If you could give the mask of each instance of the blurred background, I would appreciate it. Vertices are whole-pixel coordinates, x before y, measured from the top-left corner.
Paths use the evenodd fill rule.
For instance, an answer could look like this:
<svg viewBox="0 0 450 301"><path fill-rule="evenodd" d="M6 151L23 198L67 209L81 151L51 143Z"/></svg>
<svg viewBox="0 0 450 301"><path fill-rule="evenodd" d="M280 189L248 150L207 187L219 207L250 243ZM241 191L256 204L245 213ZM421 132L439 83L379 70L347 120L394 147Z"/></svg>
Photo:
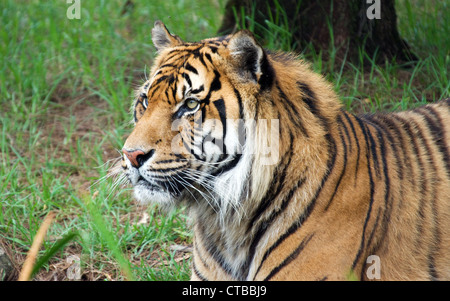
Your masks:
<svg viewBox="0 0 450 301"><path fill-rule="evenodd" d="M189 221L182 208L169 214L162 214L157 207L140 205L133 201L129 187L106 175L119 157L123 142L133 127L131 109L134 91L142 84L148 75L155 53L150 34L155 20L162 20L171 31L186 41L196 41L243 28L253 30L264 47L295 52L332 83L346 109L355 113L400 110L449 97L450 45L450 1L410 0L380 1L381 19L376 18L375 2L328 0L314 2L322 4L318 6L309 1L243 1L209 0L189 1L129 0L29 1L1 0L0 5L0 234L0 280L15 280L44 217L50 212L55 212L56 216L40 249L33 276L37 280L189 280L192 238Z"/></svg>

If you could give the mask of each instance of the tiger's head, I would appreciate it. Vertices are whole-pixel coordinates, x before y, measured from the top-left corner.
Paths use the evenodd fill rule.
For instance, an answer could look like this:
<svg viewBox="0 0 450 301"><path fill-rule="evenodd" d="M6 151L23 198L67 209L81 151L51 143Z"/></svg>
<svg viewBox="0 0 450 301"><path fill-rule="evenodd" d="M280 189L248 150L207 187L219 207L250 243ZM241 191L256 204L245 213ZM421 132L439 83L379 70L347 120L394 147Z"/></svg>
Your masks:
<svg viewBox="0 0 450 301"><path fill-rule="evenodd" d="M134 117L135 127L123 146L122 168L133 186L136 199L142 202L156 202L162 204L172 204L184 199L195 201L206 199L210 205L219 207L224 205L237 206L243 194L248 193L247 181L254 158L253 154L258 152L248 139L254 132L255 123L247 122L255 119L255 98L262 93L267 93L272 84L273 72L265 52L249 31L241 31L229 36L204 40L193 43L184 42L177 36L171 34L161 21L156 21L152 33L152 39L158 53L151 71L150 77L137 92L134 108Z"/></svg>

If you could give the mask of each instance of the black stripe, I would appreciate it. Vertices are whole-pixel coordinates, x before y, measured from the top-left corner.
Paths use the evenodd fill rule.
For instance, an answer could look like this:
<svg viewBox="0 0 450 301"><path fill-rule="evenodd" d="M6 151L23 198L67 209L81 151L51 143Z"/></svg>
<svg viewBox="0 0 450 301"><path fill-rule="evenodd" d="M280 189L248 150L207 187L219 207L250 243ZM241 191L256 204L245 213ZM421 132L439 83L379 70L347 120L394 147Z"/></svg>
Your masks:
<svg viewBox="0 0 450 301"><path fill-rule="evenodd" d="M203 57L203 55L199 54L200 55L196 56L200 61L201 65L202 64L208 71L209 69Z"/></svg>
<svg viewBox="0 0 450 301"><path fill-rule="evenodd" d="M159 69L174 67L174 65L170 63L165 64L161 65L158 69ZM158 72L162 72L163 71L159 70Z"/></svg>
<svg viewBox="0 0 450 301"><path fill-rule="evenodd" d="M213 233L212 232L210 236L205 236L205 226L209 226L211 225L206 225L199 223L198 226L199 232L196 234L198 234L202 237L202 241L204 245L204 247L209 254L216 262L222 269L225 273L229 275L233 275L231 267L225 260L223 256L219 250L216 242L220 240L216 237L211 237L213 235L219 233Z"/></svg>
<svg viewBox="0 0 450 301"><path fill-rule="evenodd" d="M282 104L283 106L286 110L285 110L289 116L290 121L293 122L296 127L302 132L304 136L309 137L308 133L301 121L301 116L298 111L295 104L290 100L288 98L284 92L283 92L278 83L276 83L276 87L278 91L279 95L283 102Z"/></svg>
<svg viewBox="0 0 450 301"><path fill-rule="evenodd" d="M136 124L138 120L137 116L136 112L137 114L136 106L137 108L137 103L135 106L134 114L133 112L134 121Z"/></svg>
<svg viewBox="0 0 450 301"><path fill-rule="evenodd" d="M191 92L192 94L196 94L201 92L204 91L204 85L202 84L203 85L199 86L199 88L191 90ZM184 96L184 91L183 94Z"/></svg>
<svg viewBox="0 0 450 301"><path fill-rule="evenodd" d="M298 256L305 247L307 245L314 235L314 233L313 233L308 236L309 237L304 238L297 248L287 257L286 257L284 261L271 271L269 275L263 281L267 281L274 277L279 271L290 263L298 257Z"/></svg>
<svg viewBox="0 0 450 301"><path fill-rule="evenodd" d="M379 114L373 116L370 120L372 124L374 124L382 129L387 139L392 151L392 154L395 160L395 166L394 166L400 180L403 180L404 176L404 171L403 169L405 164L405 160L403 157L403 153L401 149L399 149L397 141L392 134L391 131L396 131L396 138L400 138L401 134L396 127L390 120L390 115L383 115Z"/></svg>
<svg viewBox="0 0 450 301"><path fill-rule="evenodd" d="M296 191L302 187L305 182L305 178L301 178L297 183L288 193L283 199L280 208L272 212L270 216L265 220L259 224L258 231L253 239L248 258L248 265L252 262L255 254L256 248L260 240L265 233L271 223L272 224L280 215L280 214L284 212L290 203ZM263 257L255 274L255 276L257 275L264 262L267 258L271 252L266 251Z"/></svg>
<svg viewBox="0 0 450 301"><path fill-rule="evenodd" d="M186 140L180 133L180 135L182 142L188 153L193 154L196 159L201 160L199 156L195 154L194 150L191 147L193 143L192 141L189 141L189 143L184 140ZM189 136L189 140L193 140L190 138Z"/></svg>
<svg viewBox="0 0 450 301"><path fill-rule="evenodd" d="M196 48L189 49L191 55L195 57L199 57L200 55L200 49L204 48L203 47L203 44L197 44Z"/></svg>
<svg viewBox="0 0 450 301"><path fill-rule="evenodd" d="M148 96L149 99L153 99L154 95L156 92L156 91L160 89L160 86L156 86L154 85L149 89L152 89L152 93L151 91L149 98ZM149 91L150 93L150 90Z"/></svg>
<svg viewBox="0 0 450 301"><path fill-rule="evenodd" d="M186 88L187 90L186 85L183 85L182 88L182 97L184 98L186 94Z"/></svg>
<svg viewBox="0 0 450 301"><path fill-rule="evenodd" d="M255 224L261 215L265 212L272 201L278 198L284 186L288 168L290 167L291 160L294 152L290 150L284 154L281 160L282 164L281 164L276 168L273 176L272 181L267 190L267 192L263 198L260 202L258 208L255 210L251 220L249 221L247 232L249 232ZM291 133L290 140L290 145L293 145L294 136ZM279 172L282 167L281 173Z"/></svg>
<svg viewBox="0 0 450 301"><path fill-rule="evenodd" d="M178 178L176 177L181 178L180 173L173 173L175 174L167 175L151 175L152 183L148 182L141 176L140 175L139 181L143 180L144 181L143 185L148 186L152 189L156 188L155 187L155 186L159 186L159 188L162 188L168 192L175 195L179 195L182 190L184 189L184 185L182 184L177 180L173 181L167 179ZM190 183L193 181L187 181Z"/></svg>
<svg viewBox="0 0 450 301"><path fill-rule="evenodd" d="M195 118L194 125L195 130L202 132L203 130L203 124L206 120L206 113L207 105L205 104L201 104L201 110L200 108L201 114L201 118Z"/></svg>
<svg viewBox="0 0 450 301"><path fill-rule="evenodd" d="M172 88L172 94L173 100L176 104L177 102L177 95L176 97L177 91L177 83L175 83L175 84ZM171 104L170 101L171 100L168 100L170 104Z"/></svg>
<svg viewBox="0 0 450 301"><path fill-rule="evenodd" d="M176 56L183 57L188 55L190 53L186 50L174 49L170 51L169 52L164 59L165 62L167 62L176 57ZM178 61L178 58L175 60Z"/></svg>
<svg viewBox="0 0 450 301"><path fill-rule="evenodd" d="M165 187L165 190L176 196L180 196L182 191L184 190L187 184L183 183L178 179L182 179L180 175L178 173L174 175L169 175L160 183L157 180L156 182ZM192 180L190 180L184 179L184 182L188 182L189 186L190 185L192 184ZM168 182L167 177L170 177L176 179L175 181L169 181Z"/></svg>
<svg viewBox="0 0 450 301"><path fill-rule="evenodd" d="M375 233L379 224L380 217L381 213L381 207L379 207L377 211L377 213L374 225L371 232L370 233L367 240L367 246L371 246L375 235ZM363 261L361 270L359 278L361 280L365 279L365 273L367 270L367 262ZM369 251L369 254L376 254L376 251L380 245L378 244L373 249ZM383 241L386 231L385 232L381 238L379 238L379 241Z"/></svg>
<svg viewBox="0 0 450 301"><path fill-rule="evenodd" d="M359 138L356 133L353 123L353 122L348 115L350 113L344 112L344 115L350 125L354 138L356 143L357 151L357 155L355 171L355 186L357 182L357 176L359 168L360 152Z"/></svg>
<svg viewBox="0 0 450 301"><path fill-rule="evenodd" d="M374 225L370 234L368 237L367 244L369 246L371 245L375 235L376 229L377 231L378 224L380 220L381 212L382 208L380 207L378 207L377 213ZM363 279L364 271L366 271L366 269L364 267L361 271L360 279ZM373 250L369 253L371 254L374 254L375 252ZM384 234L383 237L380 239L378 240L383 241L384 236Z"/></svg>
<svg viewBox="0 0 450 301"><path fill-rule="evenodd" d="M400 129L395 119L394 115L389 115L389 118L384 118L384 123L389 127L389 131L394 131L395 137L400 143L400 153L401 153L403 158L403 162L400 166L401 172L403 174L408 174L408 177L403 177L410 182L413 187L416 187L415 180L415 175L413 174L411 158L406 154L408 153L401 150L405 150L411 145L406 145L404 138L405 133ZM397 142L394 142L393 145L397 145ZM406 172L403 169L408 168Z"/></svg>
<svg viewBox="0 0 450 301"><path fill-rule="evenodd" d="M198 75L198 73L197 69L192 66L189 62L186 62L186 63L183 67L187 70L197 75Z"/></svg>
<svg viewBox="0 0 450 301"><path fill-rule="evenodd" d="M164 92L164 93L169 104L171 104L169 95L168 90L167 88Z"/></svg>
<svg viewBox="0 0 450 301"><path fill-rule="evenodd" d="M195 261L194 259L192 262L193 270L196 276L202 281L208 281L208 279L200 273L196 266Z"/></svg>
<svg viewBox="0 0 450 301"><path fill-rule="evenodd" d="M152 172L156 172L165 173L175 171L179 171L179 170L188 166L188 163L187 163L182 164L182 165L170 168L150 168L146 170Z"/></svg>
<svg viewBox="0 0 450 301"><path fill-rule="evenodd" d="M446 133L444 129L444 124L443 124L438 112L433 108L429 106L420 108L423 110L419 109L420 113L424 116L426 122L434 141L443 157L443 160L447 171L447 175L450 179L450 151L447 147L447 141ZM429 111L435 117L434 120L427 114L423 111L425 110Z"/></svg>
<svg viewBox="0 0 450 301"><path fill-rule="evenodd" d="M346 124L342 118L341 116L345 116L345 114L340 114L339 116L340 122L344 125L343 129L344 128L345 137L347 138L348 142L348 152L351 154L353 150L353 144L348 128Z"/></svg>
<svg viewBox="0 0 450 301"><path fill-rule="evenodd" d="M268 60L267 55L265 52L261 61L261 65L260 66L262 74L258 81L261 90L266 90L270 89L273 85L274 80L275 76L275 72L273 68Z"/></svg>
<svg viewBox="0 0 450 301"><path fill-rule="evenodd" d="M316 105L318 101L317 100L315 94L309 87L307 84L299 81L297 81L297 85L300 91L302 92L303 96L302 100L307 106L309 110L314 116L320 120L322 126L326 131L328 128L328 122L325 118L321 113L319 109Z"/></svg>
<svg viewBox="0 0 450 301"><path fill-rule="evenodd" d="M344 136L343 137L342 131L340 126L339 131L340 139L342 143L343 149L343 160L344 158L343 166L342 170L337 182L333 193L330 199L324 209L324 211L327 211L333 200L336 194L346 170L347 162L347 147ZM347 129L340 116L339 114L337 118L338 123L342 125L343 129L344 128L348 136L348 132Z"/></svg>
<svg viewBox="0 0 450 301"><path fill-rule="evenodd" d="M173 77L173 74L169 75L171 76L167 75L163 75L157 79L156 79L152 85L154 87L158 86L161 82L169 78L170 76Z"/></svg>
<svg viewBox="0 0 450 301"><path fill-rule="evenodd" d="M137 114L138 113L142 116L145 111L145 108L142 102L142 99L140 98L139 97L136 101L134 108L134 118L135 124L138 121Z"/></svg>
<svg viewBox="0 0 450 301"><path fill-rule="evenodd" d="M210 267L205 260L205 258L199 254L199 249L198 245L201 245L198 242L198 238L199 238L196 234L194 237L194 252L195 252L199 255L194 258L199 258L204 267L209 270L210 268Z"/></svg>
<svg viewBox="0 0 450 301"><path fill-rule="evenodd" d="M441 235L438 221L436 220L438 216L438 212L436 196L436 185L439 179L433 178L431 185L432 192L430 195L430 199L431 210L430 217L432 221L433 227L432 231L433 239L432 243L430 245L428 255L428 265L430 280L438 280L439 276L436 269L435 258L438 252L439 245L441 240L440 237ZM428 158L428 162L432 165L431 168L433 170L437 170L437 166L432 152L425 135L423 135L423 130L418 124L417 128L419 136L423 143L422 144L425 148L425 154ZM429 129L432 134L432 131L429 127Z"/></svg>
<svg viewBox="0 0 450 301"><path fill-rule="evenodd" d="M372 131L368 129L366 133L367 135L370 147L369 146L370 151L369 151L372 156L372 159L374 163L373 166L374 167L376 176L379 178L381 177L380 168L380 163L378 158L377 149L377 145L372 135ZM360 116L360 118L364 120L367 126L368 121L368 117L365 115Z"/></svg>
<svg viewBox="0 0 450 301"><path fill-rule="evenodd" d="M376 116L376 115L371 118L370 123L374 126L377 131L377 135L379 142L384 174L385 193L384 200L384 212L382 217L382 221L379 225L379 219L381 207L379 208L377 217L372 232L369 237L367 244L368 246L372 246L372 240L377 229L380 225L381 231L377 242L384 241L387 232L390 225L391 215L393 210L394 200L398 200L399 204L401 204L401 197L403 194L403 185L399 186L396 196L391 195L391 179L395 179L391 176L389 176L389 166L387 163L387 158L386 147L389 147L396 164L390 164L394 169L397 176L402 180L403 178L403 173L400 160L399 159L399 151L397 148L397 142L391 134L390 132L392 128L387 127L386 120L390 119L390 115L382 115ZM374 255L376 252L375 248L381 246L377 243L374 244L374 249L369 252ZM363 276L364 267L361 271L361 279ZM385 142L386 136L388 144ZM397 135L401 135L401 133L397 133Z"/></svg>
<svg viewBox="0 0 450 301"><path fill-rule="evenodd" d="M210 54L206 53L204 53L204 57L212 64L213 64L213 62ZM206 65L205 63L204 65Z"/></svg>
<svg viewBox="0 0 450 301"><path fill-rule="evenodd" d="M227 164L223 166L222 166L214 172L213 171L212 176L216 176L226 172L230 170L235 167L239 162L242 156L242 154L237 154L232 158L234 159ZM227 157L226 160L227 162L229 157Z"/></svg>
<svg viewBox="0 0 450 301"><path fill-rule="evenodd" d="M381 224L382 232L380 240L383 240L389 225L389 221L392 207L389 201L390 197L390 180L386 158L386 148L385 144L382 130L376 125L370 122L369 117L366 117L365 121L370 123L374 128L376 132L377 143L373 138L370 129L367 129L367 134L372 145L372 152L376 151L376 146L379 146L380 150L381 167L377 167L383 170L384 181L385 185L385 194L384 198L385 200L384 205L385 211L383 217L383 223ZM377 219L370 235L366 245L369 246L371 245L371 241L376 230L378 226L378 215ZM376 157L372 156L374 159L374 164L378 163L377 162ZM363 275L364 268L361 271L361 278ZM368 221L367 217L369 217L369 214L366 218L366 221ZM363 233L365 236L365 229ZM363 246L364 242L360 245ZM374 197L371 195L371 199ZM353 268L356 266L354 264Z"/></svg>
<svg viewBox="0 0 450 301"><path fill-rule="evenodd" d="M221 121L222 127L222 131L223 149L223 153L226 154L227 152L226 146L224 142L225 142L227 131L227 120L226 115L227 117L224 101L221 97L220 99L214 101L213 103L217 110L219 114L219 117Z"/></svg>
<svg viewBox="0 0 450 301"><path fill-rule="evenodd" d="M327 141L329 159L328 157L327 168L325 174L322 179L321 184L316 191L314 196L300 216L292 224L279 238L270 248L266 250L265 254L263 255L263 259L258 270L260 269L263 261L286 239L291 235L297 231L301 226L308 218L314 209L316 204L316 201L329 177L333 170L335 164L336 156L336 144L334 140L330 134L326 134L325 137ZM256 272L255 278L257 274Z"/></svg>
<svg viewBox="0 0 450 301"><path fill-rule="evenodd" d="M419 207L417 213L419 217L417 221L416 229L417 233L423 233L423 225L425 220L424 207L427 194L426 192L428 188L424 171L424 163L422 159L423 157L420 152L416 134L412 130L410 123L410 121L395 114L391 116L400 123L402 128L405 130L406 134L410 139L411 143L410 144L414 154L412 159L418 164L419 175L413 178L417 180L416 186L418 186L420 190L420 198ZM418 249L422 247L421 242L423 237L420 234L417 238L416 247Z"/></svg>
<svg viewBox="0 0 450 301"><path fill-rule="evenodd" d="M240 119L244 120L244 109L242 100L241 96L239 92L236 88L234 88L234 92L238 101L239 109L239 113Z"/></svg>
<svg viewBox="0 0 450 301"><path fill-rule="evenodd" d="M380 149L380 154L383 173L385 185L385 209L388 214L385 213L384 218L384 226L388 227L391 210L391 205L389 201L390 193L390 181L389 172L386 155L386 145L384 135L385 133L380 126L370 120L368 120L373 127L375 128L376 132L376 136L378 140L378 145Z"/></svg>
<svg viewBox="0 0 450 301"><path fill-rule="evenodd" d="M211 83L210 87L210 91L208 92L212 92L220 90L221 88L220 73L218 71L214 70L214 78Z"/></svg>
<svg viewBox="0 0 450 301"><path fill-rule="evenodd" d="M170 159L158 161L155 161L154 164L166 164L175 163L184 162L188 161L184 158L179 158L175 159ZM158 140L161 141L161 140L162 139Z"/></svg>
<svg viewBox="0 0 450 301"><path fill-rule="evenodd" d="M366 143L366 157L368 170L368 174L370 183L370 198L369 205L363 226L360 246L354 259L352 266L352 270L355 270L356 265L360 258L365 245L365 234L369 219L371 215L372 207L374 200L374 183L371 170L370 157L370 150L368 137L368 133L369 129L366 129L366 126L361 119L356 116L354 116L360 127L364 136L364 139Z"/></svg>
<svg viewBox="0 0 450 301"><path fill-rule="evenodd" d="M192 87L192 84L189 74L185 73L180 74L182 75L182 76L186 81L189 87Z"/></svg>
<svg viewBox="0 0 450 301"><path fill-rule="evenodd" d="M424 205L430 202L431 208L431 216L433 227L432 231L433 237L433 242L430 246L427 261L428 259L428 265L430 280L435 280L439 278L435 267L435 258L440 240L440 236L441 236L438 223L436 220L438 213L437 205L436 200L436 185L432 185L437 182L437 179L433 178L430 185L432 192L430 195L429 202L425 199L425 195L420 201L419 208L419 213L422 218L422 225L425 218L424 212ZM425 149L423 156L430 165L433 165L429 168L437 171L437 166L432 155L433 153L427 141L426 136L423 132L423 128L418 124L415 126L417 133L415 133L421 141L421 144ZM422 176L430 176L430 175L423 173ZM432 132L432 128L428 128L430 132ZM434 139L433 142L437 142ZM429 189L424 189L425 191ZM423 232L418 232L419 234Z"/></svg>
<svg viewBox="0 0 450 301"><path fill-rule="evenodd" d="M411 161L406 151L408 147L405 144L404 138L405 133L401 131L392 117L392 114L388 115L376 115L372 122L373 122L383 129L388 141L388 144L391 148L392 154L395 160L395 164L394 169L397 174L401 184L398 188L398 191L394 191L395 195L391 197L391 201L389 215L390 215L393 209L394 201L398 202L397 210L402 210L403 200L403 189L409 185L415 186L415 182L414 180L415 176L411 168ZM407 181L407 183L403 183L403 181Z"/></svg>
<svg viewBox="0 0 450 301"><path fill-rule="evenodd" d="M209 47L212 53L217 53L218 49L218 47L210 45Z"/></svg>
<svg viewBox="0 0 450 301"><path fill-rule="evenodd" d="M438 220L437 222L438 212L436 196L436 186L439 179L435 179L434 185L431 185L433 189L433 192L430 199L431 201L431 216L433 224L433 243L430 247L428 258L428 265L430 277L430 280L437 280L439 277L435 265L435 257L437 254L441 238L441 234ZM444 158L444 161L447 165L447 175L450 176L449 162L450 158L448 158L448 150L445 144L445 134L442 123L434 124L430 117L426 112L422 113L420 108L419 111L424 116L429 132L433 138L432 141L437 147ZM437 170L437 165L435 161L435 156L426 140L421 131L420 134L431 164L432 164L432 170ZM423 109L429 109L434 113L438 122L439 123L440 119L438 112L434 111L434 109L430 107L423 107ZM440 159L438 163L443 163Z"/></svg>
<svg viewBox="0 0 450 301"><path fill-rule="evenodd" d="M210 85L208 93L202 101L205 105L205 106L210 104L210 100L212 92L222 89L221 88L220 73L215 70L214 69L214 73L215 75Z"/></svg>

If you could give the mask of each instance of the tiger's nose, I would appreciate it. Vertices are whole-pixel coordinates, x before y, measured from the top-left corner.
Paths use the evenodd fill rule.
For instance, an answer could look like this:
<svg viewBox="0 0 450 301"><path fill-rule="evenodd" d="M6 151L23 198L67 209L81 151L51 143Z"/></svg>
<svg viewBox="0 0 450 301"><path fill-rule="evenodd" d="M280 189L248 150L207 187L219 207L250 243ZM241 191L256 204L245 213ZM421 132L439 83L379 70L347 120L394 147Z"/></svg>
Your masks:
<svg viewBox="0 0 450 301"><path fill-rule="evenodd" d="M155 151L154 149L153 149L146 153L144 151L140 150L130 150L122 149L122 151L127 157L135 168L140 168L146 161L152 157Z"/></svg>

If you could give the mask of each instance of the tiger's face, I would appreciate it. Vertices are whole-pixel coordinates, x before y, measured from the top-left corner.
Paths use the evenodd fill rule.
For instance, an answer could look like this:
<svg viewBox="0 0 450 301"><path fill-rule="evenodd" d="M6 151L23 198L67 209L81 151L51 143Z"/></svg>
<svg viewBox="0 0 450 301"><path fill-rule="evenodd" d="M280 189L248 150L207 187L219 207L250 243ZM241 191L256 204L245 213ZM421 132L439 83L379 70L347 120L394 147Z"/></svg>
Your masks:
<svg viewBox="0 0 450 301"><path fill-rule="evenodd" d="M151 78L138 90L134 108L135 127L123 146L122 168L133 186L136 199L142 202L172 203L184 198L200 196L204 198L214 200L214 190L222 180L219 178L240 164L249 165L240 161L245 143L245 129L243 123L243 104L240 94L227 75L227 70L240 67L230 65L230 51L237 51L228 45L228 38L207 40L197 43L184 43L177 36L171 35L161 22L156 22L152 33L153 41L159 53L151 72ZM253 78L248 82L256 86L260 73L252 67L250 71L240 70L243 77ZM233 175L233 177L245 177L245 170L242 175ZM255 52L255 57L258 58L259 53Z"/></svg>

